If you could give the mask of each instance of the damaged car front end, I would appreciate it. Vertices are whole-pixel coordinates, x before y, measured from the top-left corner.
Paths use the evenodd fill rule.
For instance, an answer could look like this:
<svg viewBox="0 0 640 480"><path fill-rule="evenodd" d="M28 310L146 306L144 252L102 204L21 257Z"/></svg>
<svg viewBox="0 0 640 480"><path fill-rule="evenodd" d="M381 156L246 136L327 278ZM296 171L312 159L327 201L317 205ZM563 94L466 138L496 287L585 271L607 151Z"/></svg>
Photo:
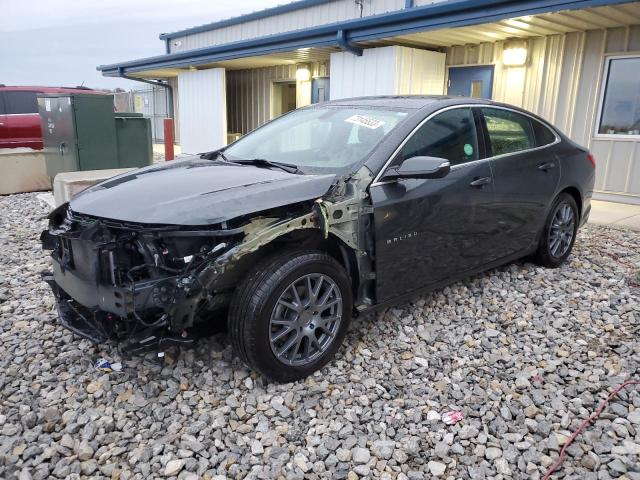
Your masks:
<svg viewBox="0 0 640 480"><path fill-rule="evenodd" d="M106 204L99 202L97 207L85 200L109 190L109 182L94 187L53 211L49 217L49 227L41 234L43 248L51 251L52 271L42 274L56 297L60 323L73 332L96 343L115 341L123 352L134 353L171 345L192 343L198 336L194 333L200 325L226 322L226 312L236 285L251 266L269 252L293 245L315 247L328 242L354 272L365 277L353 283L363 287L359 299L370 304L371 291L365 292L371 269L370 257L355 252L365 252L372 247L372 239L368 237L371 209L362 185L372 181L367 169L346 181L333 177L319 175L293 182L281 175L256 183L242 183L243 197L223 216L218 196L231 194L226 190L198 193L210 197L206 220L200 210L186 214L179 204L164 207L181 213L179 217L166 212L158 215L174 220L173 224L143 223L98 216ZM202 166L221 171L248 167L221 165L206 160L193 159L180 162L179 170L208 170ZM133 191L146 172L138 172L109 181L121 190L130 181ZM304 191L294 204L287 204L301 181ZM125 193L118 200L123 206L129 202ZM151 176L163 168L149 167ZM125 211L130 215L135 208L130 205ZM74 207L93 214L79 213Z"/></svg>
<svg viewBox="0 0 640 480"><path fill-rule="evenodd" d="M232 247L242 236L242 229L199 228L195 229L172 225L146 225L114 221L76 213L66 204L51 214L49 229L42 234L43 245L51 251L53 271L44 276L56 296L61 323L74 332L97 343L113 340L126 343L132 349L165 343L187 343L193 340L189 331L196 321L216 309L216 304L224 299L223 295L213 296L205 286L203 272L206 265Z"/></svg>

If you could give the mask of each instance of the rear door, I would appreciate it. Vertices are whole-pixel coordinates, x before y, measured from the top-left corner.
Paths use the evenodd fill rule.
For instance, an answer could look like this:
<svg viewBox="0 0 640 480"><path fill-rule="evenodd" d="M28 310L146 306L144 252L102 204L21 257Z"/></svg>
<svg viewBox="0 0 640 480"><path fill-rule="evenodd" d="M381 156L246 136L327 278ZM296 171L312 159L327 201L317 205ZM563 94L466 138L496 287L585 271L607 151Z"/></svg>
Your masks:
<svg viewBox="0 0 640 480"><path fill-rule="evenodd" d="M532 247L543 224L549 207L554 197L560 178L560 165L551 147L558 140L555 133L537 120L522 113L510 109L494 107L481 107L488 154L490 158L494 180L496 233L492 254L494 258L501 258Z"/></svg>
<svg viewBox="0 0 640 480"><path fill-rule="evenodd" d="M394 181L373 182L370 192L374 209L377 282L377 301L382 302L473 269L485 263L485 250L491 239L491 222L488 214L493 198L492 176L489 161L482 159L482 146L477 136L478 118L471 107L455 107L435 114L410 135L390 164L395 165L408 158L421 155L438 157L450 160L451 172L442 179L401 179Z"/></svg>
<svg viewBox="0 0 640 480"><path fill-rule="evenodd" d="M42 148L42 138L40 122L37 105L36 91L10 90L4 92L5 116L5 125L8 144L12 147L26 147L40 149Z"/></svg>

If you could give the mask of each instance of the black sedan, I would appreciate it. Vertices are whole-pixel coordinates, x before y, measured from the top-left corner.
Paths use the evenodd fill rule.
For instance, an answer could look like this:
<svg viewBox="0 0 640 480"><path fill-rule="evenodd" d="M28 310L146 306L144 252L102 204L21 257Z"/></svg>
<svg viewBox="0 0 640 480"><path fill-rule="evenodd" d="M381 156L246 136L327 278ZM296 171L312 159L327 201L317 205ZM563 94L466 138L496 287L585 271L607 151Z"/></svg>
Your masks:
<svg viewBox="0 0 640 480"><path fill-rule="evenodd" d="M53 271L44 275L57 297L60 323L80 335L96 342L114 341L130 352L194 342L203 326L226 325L235 351L247 364L275 381L292 381L307 376L325 364L339 348L352 317L528 255L546 267L558 267L569 257L579 228L589 215L595 168L594 157L541 118L515 107L492 102L448 97L373 97L335 101L296 110L259 128L226 148L182 160L136 170L91 187L54 211L41 241L51 251Z"/></svg>

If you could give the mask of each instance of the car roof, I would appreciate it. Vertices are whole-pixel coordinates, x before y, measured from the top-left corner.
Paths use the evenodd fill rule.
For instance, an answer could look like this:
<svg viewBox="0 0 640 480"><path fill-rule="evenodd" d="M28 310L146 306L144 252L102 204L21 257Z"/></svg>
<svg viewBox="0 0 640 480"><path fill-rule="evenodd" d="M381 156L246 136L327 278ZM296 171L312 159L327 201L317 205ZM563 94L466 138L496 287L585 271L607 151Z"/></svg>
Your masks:
<svg viewBox="0 0 640 480"><path fill-rule="evenodd" d="M440 107L449 105L464 104L494 104L498 105L498 103L480 99L473 99L468 97L458 96L430 95L386 95L382 96L369 96L349 98L329 101L322 104L323 105L374 107L383 107L409 109L421 109L427 107Z"/></svg>

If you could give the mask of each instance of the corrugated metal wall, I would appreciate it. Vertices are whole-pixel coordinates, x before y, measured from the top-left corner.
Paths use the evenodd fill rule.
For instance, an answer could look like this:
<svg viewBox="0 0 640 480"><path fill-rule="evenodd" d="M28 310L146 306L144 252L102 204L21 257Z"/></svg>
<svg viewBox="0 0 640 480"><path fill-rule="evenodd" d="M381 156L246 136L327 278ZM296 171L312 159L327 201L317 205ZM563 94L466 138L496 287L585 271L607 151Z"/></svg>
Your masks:
<svg viewBox="0 0 640 480"><path fill-rule="evenodd" d="M255 20L210 31L193 34L175 38L171 40L171 51L176 52L253 38L326 24L360 17L360 9L354 0L338 0L319 5L258 20ZM404 7L405 0L363 0L362 17L400 9ZM436 0L436 2L423 0L424 3L434 3L447 0Z"/></svg>
<svg viewBox="0 0 640 480"><path fill-rule="evenodd" d="M271 90L273 82L282 81L294 81L296 77L296 65L284 65L262 68L242 70L227 70L227 119L229 132L245 134L270 120L271 116ZM312 76L323 77L328 75L328 65L324 63L314 63L310 65Z"/></svg>
<svg viewBox="0 0 640 480"><path fill-rule="evenodd" d="M597 168L596 191L604 193L618 195L620 200L640 202L640 143L637 137L606 138L595 134L595 124L599 106L603 67L606 55L626 53L640 53L640 26L633 26L532 38L528 40L529 59L526 66L504 68L502 64L503 42L488 44L458 46L448 49L447 62L449 66L488 64L495 64L494 85L494 99L520 106L538 114L556 126L578 143L591 149L598 162Z"/></svg>

